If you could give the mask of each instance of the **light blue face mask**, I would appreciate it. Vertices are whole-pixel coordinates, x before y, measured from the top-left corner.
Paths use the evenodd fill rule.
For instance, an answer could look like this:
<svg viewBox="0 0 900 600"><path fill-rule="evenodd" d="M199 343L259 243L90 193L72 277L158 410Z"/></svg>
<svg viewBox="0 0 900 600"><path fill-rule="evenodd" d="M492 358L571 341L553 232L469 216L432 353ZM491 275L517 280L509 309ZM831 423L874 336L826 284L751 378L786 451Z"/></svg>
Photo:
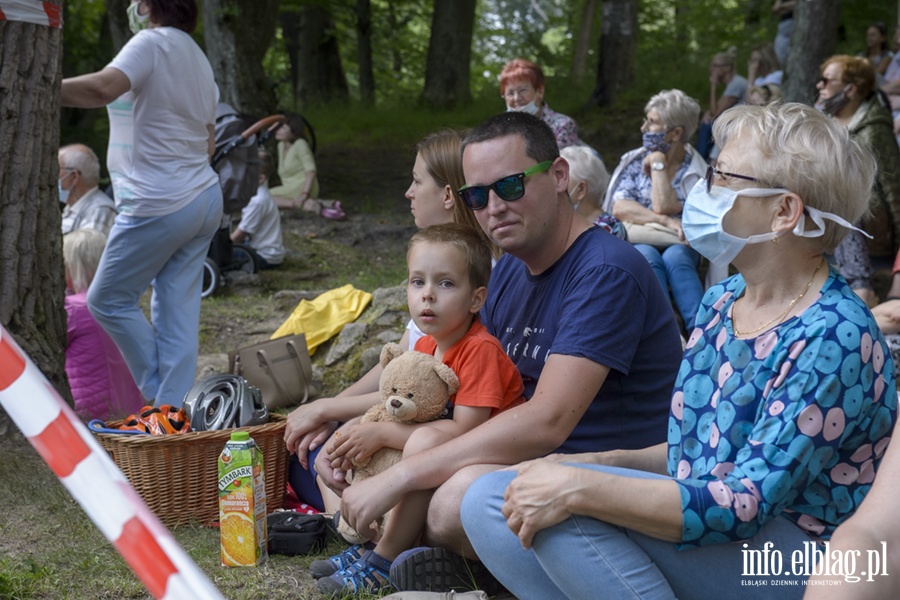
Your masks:
<svg viewBox="0 0 900 600"><path fill-rule="evenodd" d="M692 248L716 265L727 266L738 255L745 245L768 241L784 235L776 232L752 235L746 238L740 238L724 231L722 223L725 216L732 207L738 196L753 197L768 197L790 192L782 188L752 188L736 190L713 185L707 193L705 180L700 180L694 186L686 199L682 215L682 229ZM838 215L827 213L811 207L804 207L804 211L793 230L794 235L810 238L821 237L825 231L825 220L831 220L846 228L858 231L870 238L869 234L854 226Z"/></svg>
<svg viewBox="0 0 900 600"><path fill-rule="evenodd" d="M527 104L517 108L508 107L507 112L521 112L532 115L536 115L540 109L536 104L534 100L533 100Z"/></svg>
<svg viewBox="0 0 900 600"><path fill-rule="evenodd" d="M61 204L67 204L67 202L71 189L65 189L62 187L62 183L68 176L68 175L58 180L58 184L59 200ZM73 173L69 173L70 176Z"/></svg>

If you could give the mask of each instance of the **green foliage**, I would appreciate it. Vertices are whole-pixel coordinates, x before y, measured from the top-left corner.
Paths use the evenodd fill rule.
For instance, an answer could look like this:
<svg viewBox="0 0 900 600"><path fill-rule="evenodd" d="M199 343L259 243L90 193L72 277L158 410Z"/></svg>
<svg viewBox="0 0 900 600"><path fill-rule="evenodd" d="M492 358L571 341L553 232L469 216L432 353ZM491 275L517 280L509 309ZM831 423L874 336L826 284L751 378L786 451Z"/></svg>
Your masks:
<svg viewBox="0 0 900 600"><path fill-rule="evenodd" d="M4 558L0 560L0 598L7 600L24 600L33 597L40 580L48 576L48 571L29 558L25 560L20 564L14 564L11 560Z"/></svg>

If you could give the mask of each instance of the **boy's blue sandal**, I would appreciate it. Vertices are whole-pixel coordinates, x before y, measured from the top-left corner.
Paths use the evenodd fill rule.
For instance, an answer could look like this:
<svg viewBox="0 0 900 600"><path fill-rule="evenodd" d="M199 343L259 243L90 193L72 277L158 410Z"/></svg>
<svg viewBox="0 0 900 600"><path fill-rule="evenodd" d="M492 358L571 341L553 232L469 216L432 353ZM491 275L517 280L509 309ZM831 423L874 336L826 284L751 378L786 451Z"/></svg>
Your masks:
<svg viewBox="0 0 900 600"><path fill-rule="evenodd" d="M392 562L369 550L358 560L349 566L336 572L330 576L319 579L317 583L317 588L320 594L332 597L342 597L359 594L364 592L376 594L392 587L389 574Z"/></svg>
<svg viewBox="0 0 900 600"><path fill-rule="evenodd" d="M374 548L374 544L368 543L364 546L360 545L355 545L348 548L338 554L326 559L316 560L309 564L309 569L314 579L320 579L331 575L350 566L364 556L365 551Z"/></svg>

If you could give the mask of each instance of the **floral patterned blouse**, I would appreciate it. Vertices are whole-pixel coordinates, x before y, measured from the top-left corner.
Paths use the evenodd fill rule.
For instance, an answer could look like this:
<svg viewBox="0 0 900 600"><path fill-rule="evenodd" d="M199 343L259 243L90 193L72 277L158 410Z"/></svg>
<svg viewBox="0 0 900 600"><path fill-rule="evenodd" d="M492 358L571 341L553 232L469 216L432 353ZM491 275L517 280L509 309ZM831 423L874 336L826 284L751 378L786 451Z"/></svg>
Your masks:
<svg viewBox="0 0 900 600"><path fill-rule="evenodd" d="M711 287L704 296L675 384L668 432L668 470L680 487L683 511L682 548L749 538L768 521L782 514L813 536L825 539L856 510L870 487L896 419L897 397L892 357L871 313L833 268L816 301L801 314L751 340L734 338L731 309L746 287L740 274Z"/></svg>
<svg viewBox="0 0 900 600"><path fill-rule="evenodd" d="M544 102L541 114L541 118L552 130L556 138L559 149L575 145L583 145L577 134L577 125L573 119L565 115L556 112L550 109L551 108Z"/></svg>

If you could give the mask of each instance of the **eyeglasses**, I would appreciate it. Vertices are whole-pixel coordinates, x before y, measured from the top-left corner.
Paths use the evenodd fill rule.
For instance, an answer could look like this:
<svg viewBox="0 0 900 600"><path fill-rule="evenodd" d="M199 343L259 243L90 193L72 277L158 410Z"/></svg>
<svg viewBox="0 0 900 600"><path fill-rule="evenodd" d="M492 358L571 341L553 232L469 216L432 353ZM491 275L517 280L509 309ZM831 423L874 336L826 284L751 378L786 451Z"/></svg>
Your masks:
<svg viewBox="0 0 900 600"><path fill-rule="evenodd" d="M732 177L753 182L758 182L758 179L748 176L720 171L711 166L708 165L705 178L707 194L711 192L712 182L716 174L722 177Z"/></svg>
<svg viewBox="0 0 900 600"><path fill-rule="evenodd" d="M834 82L839 82L842 80L840 79L830 79L823 76L821 76L817 83L821 83L823 86L827 86L829 83Z"/></svg>
<svg viewBox="0 0 900 600"><path fill-rule="evenodd" d="M520 199L524 194L524 181L525 177L547 171L555 160L546 160L527 169L523 172L502 178L488 185L472 186L464 186L458 190L457 194L471 210L480 210L487 207L489 192L492 188L502 200L509 202Z"/></svg>
<svg viewBox="0 0 900 600"><path fill-rule="evenodd" d="M512 100L517 97L523 99L523 100L533 95L536 90L527 86L522 88L512 89L507 89L504 94L504 98L508 100Z"/></svg>

